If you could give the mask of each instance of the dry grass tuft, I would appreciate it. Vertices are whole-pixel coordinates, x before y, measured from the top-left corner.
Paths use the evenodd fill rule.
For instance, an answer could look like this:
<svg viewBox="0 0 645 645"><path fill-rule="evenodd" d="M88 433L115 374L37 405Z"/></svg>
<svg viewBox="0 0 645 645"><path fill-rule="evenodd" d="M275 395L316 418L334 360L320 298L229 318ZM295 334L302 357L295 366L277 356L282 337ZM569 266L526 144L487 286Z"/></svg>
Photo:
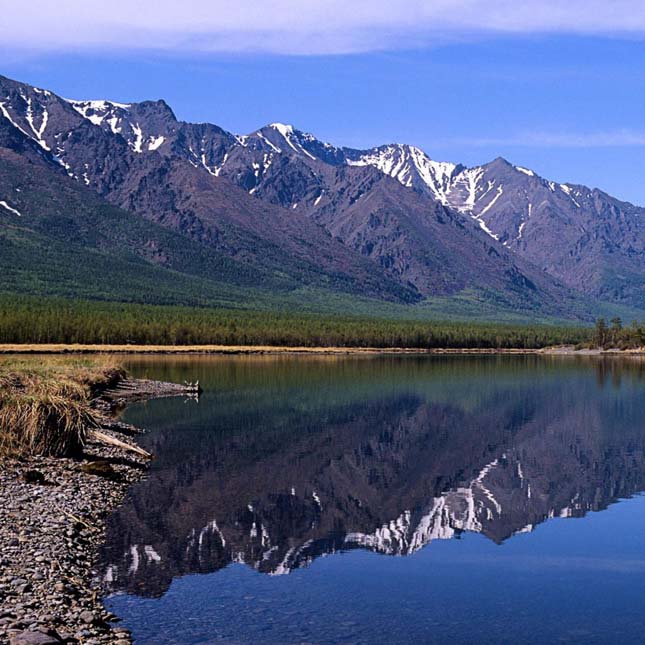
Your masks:
<svg viewBox="0 0 645 645"><path fill-rule="evenodd" d="M60 396L52 395L37 396L26 394L0 399L0 451L9 454L27 453L48 456L68 456L80 452L85 443L88 429L97 425L86 403Z"/></svg>
<svg viewBox="0 0 645 645"><path fill-rule="evenodd" d="M70 456L78 453L85 444L89 431L98 426L90 406L91 399L99 388L110 386L123 375L123 371L111 362L92 360L63 360L57 358L34 358L15 361L7 360L0 362L0 455L14 455L29 454L47 456Z"/></svg>

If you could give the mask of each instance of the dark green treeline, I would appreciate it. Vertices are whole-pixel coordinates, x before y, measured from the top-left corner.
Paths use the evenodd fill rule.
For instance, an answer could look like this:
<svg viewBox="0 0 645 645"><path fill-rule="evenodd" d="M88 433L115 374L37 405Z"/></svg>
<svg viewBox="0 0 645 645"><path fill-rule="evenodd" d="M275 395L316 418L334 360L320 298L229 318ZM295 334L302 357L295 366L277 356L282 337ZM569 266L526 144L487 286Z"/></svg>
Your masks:
<svg viewBox="0 0 645 645"><path fill-rule="evenodd" d="M0 295L0 343L56 343L181 345L194 344L314 346L433 348L518 348L533 349L558 344L589 343L592 330L577 327L537 326L459 322L431 322L249 311L125 304L121 303L25 298Z"/></svg>

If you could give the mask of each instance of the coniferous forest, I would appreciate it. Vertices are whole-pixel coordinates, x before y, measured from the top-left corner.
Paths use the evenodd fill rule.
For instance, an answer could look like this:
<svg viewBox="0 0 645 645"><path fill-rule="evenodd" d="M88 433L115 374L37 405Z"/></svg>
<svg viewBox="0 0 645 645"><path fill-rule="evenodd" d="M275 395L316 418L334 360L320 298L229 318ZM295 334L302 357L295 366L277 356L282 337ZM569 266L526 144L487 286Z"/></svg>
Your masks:
<svg viewBox="0 0 645 645"><path fill-rule="evenodd" d="M307 314L294 314L281 312L143 305L75 300L23 298L0 296L0 343L53 343L179 345L215 344L242 345L307 346L432 348L533 349L562 344L587 344L591 342L593 330L586 327L427 321Z"/></svg>

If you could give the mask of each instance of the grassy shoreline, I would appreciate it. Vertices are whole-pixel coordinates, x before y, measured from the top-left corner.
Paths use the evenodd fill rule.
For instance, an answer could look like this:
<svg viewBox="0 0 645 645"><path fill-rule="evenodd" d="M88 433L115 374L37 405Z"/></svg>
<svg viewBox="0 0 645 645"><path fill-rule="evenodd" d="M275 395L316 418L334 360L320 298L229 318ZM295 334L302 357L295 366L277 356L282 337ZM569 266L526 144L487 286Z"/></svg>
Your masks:
<svg viewBox="0 0 645 645"><path fill-rule="evenodd" d="M479 348L475 347L449 348L370 347L320 346L233 345L112 345L90 344L0 344L0 355L61 355L125 355L148 354L162 355L219 354L224 355L247 354L290 354L329 355L387 355L466 354L470 355L503 354L586 355L622 355L645 354L645 347L624 349L614 348L603 349L579 348L572 346L558 346L538 348Z"/></svg>
<svg viewBox="0 0 645 645"><path fill-rule="evenodd" d="M0 456L19 456L62 457L80 454L92 431L100 426L101 418L93 408L92 402L99 393L125 377L125 372L108 357L78 358L67 360L52 356L45 359L37 360L24 357L0 360Z"/></svg>
<svg viewBox="0 0 645 645"><path fill-rule="evenodd" d="M49 354L54 355L77 354L226 354L404 354L451 353L535 353L543 350L535 349L509 348L420 348L398 347L308 346L246 345L111 345L87 344L0 344L0 354Z"/></svg>

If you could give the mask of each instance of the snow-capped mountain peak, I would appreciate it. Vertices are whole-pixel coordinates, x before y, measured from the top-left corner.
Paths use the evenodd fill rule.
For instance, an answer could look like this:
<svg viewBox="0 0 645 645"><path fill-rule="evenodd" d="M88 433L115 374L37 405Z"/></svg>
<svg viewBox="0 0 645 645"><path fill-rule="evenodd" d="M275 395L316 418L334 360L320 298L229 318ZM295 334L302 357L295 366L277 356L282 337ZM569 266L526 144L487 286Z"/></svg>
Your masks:
<svg viewBox="0 0 645 645"><path fill-rule="evenodd" d="M153 150L160 146L158 137L153 137L146 141L150 137L145 137L142 128L139 123L133 120L130 111L133 104L127 104L104 100L91 100L85 101L69 100L70 105L83 117L94 125L108 130L114 134L122 136L134 152L141 153L145 150Z"/></svg>
<svg viewBox="0 0 645 645"><path fill-rule="evenodd" d="M82 100L66 99L68 103L69 103L82 114L84 110L91 109L97 111L107 111L114 108L129 109L132 104L113 101L103 99L95 100Z"/></svg>
<svg viewBox="0 0 645 645"><path fill-rule="evenodd" d="M85 101L73 100L68 100L68 102L80 115L95 125L101 126L105 120L110 126L112 133L119 133L119 129L116 124L124 118L121 112L130 108L130 104L119 103L105 100L89 100Z"/></svg>
<svg viewBox="0 0 645 645"><path fill-rule="evenodd" d="M544 188L567 197L579 208L573 187L543 180L531 169L514 165L500 157L485 165L469 167L454 163L435 161L418 147L402 144L389 144L366 151L347 151L347 164L357 166L373 166L406 186L428 194L441 203L473 218L484 232L494 239L509 244L511 239L506 232L509 223L499 221L500 206L506 203L512 204L512 208L520 211L513 214L516 242L521 239L528 220L535 211L530 193Z"/></svg>
<svg viewBox="0 0 645 645"><path fill-rule="evenodd" d="M137 153L150 152L158 150L166 139L166 124L161 122L165 119L175 120L172 112L163 101L133 104L104 100L67 100L77 113L94 125L114 134L122 136L133 151ZM157 118L151 121L146 112L155 111Z"/></svg>
<svg viewBox="0 0 645 645"><path fill-rule="evenodd" d="M276 122L268 125L272 128L278 131L282 136L286 138L294 132L293 125Z"/></svg>
<svg viewBox="0 0 645 645"><path fill-rule="evenodd" d="M405 186L429 192L434 197L446 206L449 202L448 195L450 191L452 178L461 167L456 164L445 162L438 162L431 159L419 148L405 144L391 144L374 148L365 152L356 151L348 156L348 164L358 166L371 165L396 179Z"/></svg>
<svg viewBox="0 0 645 645"><path fill-rule="evenodd" d="M285 145L281 146L283 152L301 154L303 154L313 160L313 159L317 158L302 145L303 141L307 135L295 129L292 125L290 125L279 123L271 123L268 127L276 131L280 136ZM308 135L312 139L313 139L312 135Z"/></svg>

